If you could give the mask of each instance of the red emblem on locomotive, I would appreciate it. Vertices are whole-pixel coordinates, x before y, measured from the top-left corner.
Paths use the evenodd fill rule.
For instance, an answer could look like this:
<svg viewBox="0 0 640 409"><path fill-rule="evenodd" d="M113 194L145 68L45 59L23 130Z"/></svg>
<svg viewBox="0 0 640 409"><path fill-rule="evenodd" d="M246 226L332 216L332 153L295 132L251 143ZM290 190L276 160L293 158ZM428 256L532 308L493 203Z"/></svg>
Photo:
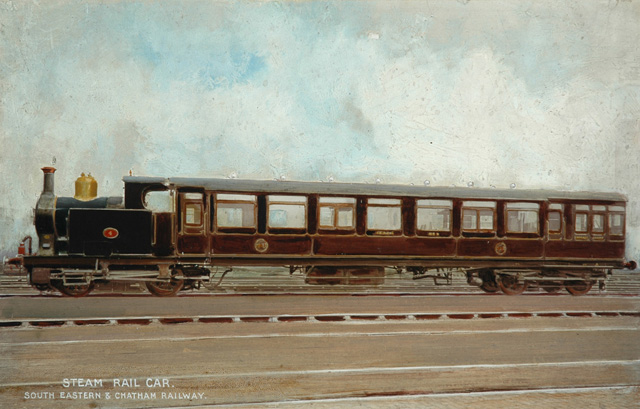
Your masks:
<svg viewBox="0 0 640 409"><path fill-rule="evenodd" d="M119 232L117 229L110 227L103 229L103 236L109 239L114 239L118 237L119 233Z"/></svg>

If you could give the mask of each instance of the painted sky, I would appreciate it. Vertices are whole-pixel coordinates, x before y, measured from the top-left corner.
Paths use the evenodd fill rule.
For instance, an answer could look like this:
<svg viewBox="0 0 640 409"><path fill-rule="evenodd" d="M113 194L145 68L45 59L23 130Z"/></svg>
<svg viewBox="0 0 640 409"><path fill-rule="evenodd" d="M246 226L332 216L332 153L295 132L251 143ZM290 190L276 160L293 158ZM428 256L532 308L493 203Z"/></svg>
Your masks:
<svg viewBox="0 0 640 409"><path fill-rule="evenodd" d="M623 192L629 196L629 257L640 258L640 165L640 3L636 1L446 1L241 2L220 0L179 2L3 1L0 8L0 252L13 251L22 235L34 234L31 211L42 188L41 166L56 166L56 193L73 195L73 181L83 172L91 172L98 179L100 196L122 195L121 177L132 170L135 175L224 177L234 173L240 178L267 179L356 181L448 185L486 187L548 188Z"/></svg>

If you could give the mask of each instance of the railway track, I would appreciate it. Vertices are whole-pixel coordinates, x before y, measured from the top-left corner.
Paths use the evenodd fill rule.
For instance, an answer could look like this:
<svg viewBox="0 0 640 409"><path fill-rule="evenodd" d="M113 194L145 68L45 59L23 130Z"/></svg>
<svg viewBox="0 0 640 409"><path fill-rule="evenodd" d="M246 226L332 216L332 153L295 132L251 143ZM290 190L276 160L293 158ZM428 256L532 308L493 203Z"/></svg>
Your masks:
<svg viewBox="0 0 640 409"><path fill-rule="evenodd" d="M338 322L377 322L382 323L387 322L449 320L467 320L511 318L573 318L596 317L640 317L640 312L634 311L539 311L529 312L509 311L507 312L447 313L437 313L431 314L425 313L379 314L332 314L310 315L254 315L190 316L179 317L171 316L155 316L96 318L78 319L32 319L0 320L0 328L37 328L71 326L78 326L139 325L171 325L189 323L211 324L236 323L250 323L317 322L321 323Z"/></svg>
<svg viewBox="0 0 640 409"><path fill-rule="evenodd" d="M280 294L284 293L297 294L402 294L486 294L477 287L467 284L465 275L461 273L454 273L449 284L436 284L430 279L412 280L409 273L398 274L388 268L384 284L376 285L314 285L306 284L303 276L298 273L290 274L286 269L262 268L236 268L226 277L218 288L214 290L203 288L181 292L180 295L241 293L245 294ZM605 288L601 290L595 286L588 295L617 295L636 296L640 295L640 272L621 270L615 272L607 279ZM35 295L41 293L29 286L26 275L14 273L8 274L0 274L0 295ZM93 294L148 294L143 282L112 282L107 284L97 284ZM547 294L543 290L531 285L525 294ZM41 294L59 294L54 291Z"/></svg>

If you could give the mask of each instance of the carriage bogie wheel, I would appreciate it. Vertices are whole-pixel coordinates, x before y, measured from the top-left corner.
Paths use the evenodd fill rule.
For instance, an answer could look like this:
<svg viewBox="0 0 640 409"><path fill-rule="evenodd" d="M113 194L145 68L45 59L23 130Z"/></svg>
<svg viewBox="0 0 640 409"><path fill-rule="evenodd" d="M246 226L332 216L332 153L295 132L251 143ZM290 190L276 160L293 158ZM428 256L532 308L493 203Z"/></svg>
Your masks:
<svg viewBox="0 0 640 409"><path fill-rule="evenodd" d="M507 276L502 276L498 282L499 287L505 294L510 295L517 295L521 294L525 291L528 286L528 282L518 280L518 278L514 276L510 276L506 275Z"/></svg>
<svg viewBox="0 0 640 409"><path fill-rule="evenodd" d="M482 290L487 293L494 293L499 292L500 288L496 280L496 275L492 270L488 269L484 269L477 272L479 273L476 275L482 280L482 284L478 287Z"/></svg>
<svg viewBox="0 0 640 409"><path fill-rule="evenodd" d="M77 298L85 296L93 290L95 285L93 281L87 284L65 285L61 280L56 282L52 282L53 286L61 293L66 296L73 297Z"/></svg>
<svg viewBox="0 0 640 409"><path fill-rule="evenodd" d="M593 285L593 281L579 280L571 280L565 282L565 287L568 292L573 295L576 296L584 295L590 291Z"/></svg>
<svg viewBox="0 0 640 409"><path fill-rule="evenodd" d="M483 282L480 286L480 289L487 293L495 293L499 291L500 289L499 285L493 280L484 280L483 278Z"/></svg>

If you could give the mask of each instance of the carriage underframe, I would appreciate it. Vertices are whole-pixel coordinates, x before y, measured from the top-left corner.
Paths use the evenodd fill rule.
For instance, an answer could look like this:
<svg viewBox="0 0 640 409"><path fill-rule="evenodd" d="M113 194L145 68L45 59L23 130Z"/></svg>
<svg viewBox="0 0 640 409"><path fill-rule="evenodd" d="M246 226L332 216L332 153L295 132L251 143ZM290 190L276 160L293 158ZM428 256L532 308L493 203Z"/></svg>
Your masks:
<svg viewBox="0 0 640 409"><path fill-rule="evenodd" d="M313 285L363 285L376 286L384 283L387 268L414 280L432 279L435 285L450 285L454 274L464 274L469 284L477 286L487 293L503 292L508 295L522 294L528 287L535 286L549 293L556 293L564 288L572 295L585 295L596 283L602 290L607 276L615 269L625 267L612 260L581 261L563 260L492 260L474 259L462 260L403 258L271 258L267 260L262 257L187 258L123 257L117 258L75 257L62 259L55 257L27 257L25 261L29 264L29 281L38 290L56 289L65 295L77 297L86 295L92 291L96 283L119 282L144 282L149 291L155 296L172 296L183 290L205 288L214 290L219 287L225 276L238 266L287 267L292 275L296 270L305 275L305 283Z"/></svg>

